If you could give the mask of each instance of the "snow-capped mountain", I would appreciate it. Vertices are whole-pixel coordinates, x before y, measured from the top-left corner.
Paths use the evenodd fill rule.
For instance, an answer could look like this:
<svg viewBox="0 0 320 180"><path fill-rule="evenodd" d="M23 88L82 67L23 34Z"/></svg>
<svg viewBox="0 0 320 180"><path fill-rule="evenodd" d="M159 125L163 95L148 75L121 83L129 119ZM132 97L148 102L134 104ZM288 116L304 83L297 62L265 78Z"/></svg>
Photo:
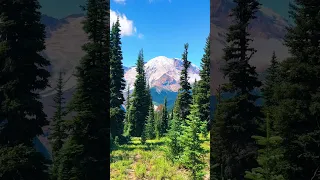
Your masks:
<svg viewBox="0 0 320 180"><path fill-rule="evenodd" d="M179 90L180 86L179 84L180 80L180 74L183 67L182 60L177 58L170 58L163 56L158 56L146 62L144 66L146 74L147 80L151 88L153 87L157 89L157 91L166 90L176 92ZM136 71L136 67L132 67L125 71L125 79L131 90L134 88L134 84L136 77L137 73ZM200 80L199 72L199 68L195 65L191 64L188 70L189 80L191 84L196 80Z"/></svg>

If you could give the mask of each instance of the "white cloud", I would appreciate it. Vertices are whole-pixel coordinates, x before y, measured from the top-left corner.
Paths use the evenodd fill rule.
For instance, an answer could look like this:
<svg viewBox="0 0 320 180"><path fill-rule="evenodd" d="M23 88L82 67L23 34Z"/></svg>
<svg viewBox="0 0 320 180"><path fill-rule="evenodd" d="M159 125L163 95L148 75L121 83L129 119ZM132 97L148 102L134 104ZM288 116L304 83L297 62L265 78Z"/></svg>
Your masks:
<svg viewBox="0 0 320 180"><path fill-rule="evenodd" d="M114 0L115 3L121 4L125 5L126 1L127 0Z"/></svg>
<svg viewBox="0 0 320 180"><path fill-rule="evenodd" d="M134 25L133 21L128 19L125 14L121 14L121 13L110 10L110 29L115 22L116 22L118 17L120 17L119 18L121 33L122 36L130 36L134 35L137 31L136 27Z"/></svg>

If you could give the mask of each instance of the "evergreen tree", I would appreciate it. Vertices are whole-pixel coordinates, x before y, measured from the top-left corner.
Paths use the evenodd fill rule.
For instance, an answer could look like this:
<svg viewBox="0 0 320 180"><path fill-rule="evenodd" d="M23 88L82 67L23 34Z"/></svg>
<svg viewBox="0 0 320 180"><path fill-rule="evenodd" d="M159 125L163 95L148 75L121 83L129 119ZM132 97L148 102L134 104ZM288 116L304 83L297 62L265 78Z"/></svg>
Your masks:
<svg viewBox="0 0 320 180"><path fill-rule="evenodd" d="M204 49L205 54L203 56L201 60L200 80L199 81L197 85L198 86L197 91L197 103L199 106L200 116L200 120L204 121L208 123L210 119L210 41L209 36L206 41L206 45ZM207 129L204 133L206 135L207 133Z"/></svg>
<svg viewBox="0 0 320 180"><path fill-rule="evenodd" d="M197 85L198 83L196 79L195 80L195 81L192 88L192 95L193 103L195 103L198 97L197 96L197 88L198 86Z"/></svg>
<svg viewBox="0 0 320 180"><path fill-rule="evenodd" d="M180 97L179 99L180 95L181 97L180 92L178 92L177 97L174 103L173 112L173 114L177 114L176 115L180 116Z"/></svg>
<svg viewBox="0 0 320 180"><path fill-rule="evenodd" d="M181 87L178 94L177 106L179 115L183 121L184 121L189 113L190 105L191 103L192 105L191 86L188 80L189 80L188 73L188 69L190 66L190 61L188 61L188 43L184 45L185 52L182 55L183 64L183 68L181 72L180 79L180 85Z"/></svg>
<svg viewBox="0 0 320 180"><path fill-rule="evenodd" d="M33 140L39 135L43 134L42 127L49 124L43 111L43 105L40 100L39 92L45 90L48 86L48 80L50 73L44 68L50 66L50 62L40 54L45 48L45 27L41 22L40 4L37 0L21 1L8 1L0 0L0 15L0 101L0 179L20 179L31 180L35 177L42 179L48 179L47 166L48 163L44 157L34 149Z"/></svg>
<svg viewBox="0 0 320 180"><path fill-rule="evenodd" d="M249 64L249 60L256 51L255 49L249 47L249 42L252 41L249 37L248 28L250 21L254 19L260 4L255 0L234 0L236 6L232 9L233 25L230 26L227 35L227 45L224 49L224 55L223 59L226 61L226 65L221 69L224 75L230 81L222 86L223 93L228 93L233 95L229 98L224 98L218 105L215 111L213 130L213 140L211 152L216 152L216 158L221 160L222 166L215 168L215 172L221 172L221 167L223 167L222 177L226 179L243 179L246 171L250 170L258 165L255 158L257 152L257 148L254 141L250 136L259 134L258 130L259 124L263 116L260 107L255 104L259 96L252 92L261 86L261 82L258 81L257 74L254 67Z"/></svg>
<svg viewBox="0 0 320 180"><path fill-rule="evenodd" d="M317 175L319 178L320 156L319 158L320 146L319 140L320 134L319 126L320 122L320 110L319 105L320 95L319 91L320 83L319 72L320 68L319 43L320 38L318 34L319 28L319 13L320 1L295 0L295 5L292 5L290 13L294 21L294 25L288 28L288 32L285 38L285 43L289 50L291 57L282 62L279 71L280 82L274 87L275 99L277 105L273 113L277 115L274 120L274 127L276 134L284 138L283 147L285 151L285 158L290 166L288 170L288 179L292 180L309 179L314 179Z"/></svg>
<svg viewBox="0 0 320 180"><path fill-rule="evenodd" d="M110 69L109 62L110 58L108 45L110 45L109 36L110 29L108 28L109 24L108 18L110 6L109 1L101 0L88 0L85 8L86 12L86 19L83 28L88 37L88 42L83 46L83 50L86 52L85 56L81 59L76 74L78 80L76 90L71 103L71 109L77 113L70 121L68 127L70 134L67 139L60 152L60 163L58 180L67 179L88 180L97 179L107 179L109 176L108 168L109 164L109 144L107 143L110 139L109 123L109 112L108 108L110 104L109 98L110 92L109 80L110 76ZM115 114L115 110L110 114Z"/></svg>
<svg viewBox="0 0 320 180"><path fill-rule="evenodd" d="M273 52L273 53L270 66L267 70L267 74L264 85L262 90L263 96L265 100L265 106L268 107L276 104L277 103L273 100L273 91L274 87L277 83L279 81L278 76L279 62L278 64L277 58L275 54L275 52Z"/></svg>
<svg viewBox="0 0 320 180"><path fill-rule="evenodd" d="M110 45L111 49L110 54L110 93L111 91L110 98L110 125L111 133L114 137L117 136L122 136L123 131L124 127L123 122L125 118L125 113L121 107L124 102L123 90L125 89L124 71L122 63L123 56L122 58L121 41L120 32L121 32L120 28L119 17L116 22L112 27L110 38Z"/></svg>
<svg viewBox="0 0 320 180"><path fill-rule="evenodd" d="M205 128L206 123L205 122L200 120L199 115L199 108L197 104L193 104L192 106L191 104L191 112L188 116L186 121L186 125L182 127L183 134L181 138L181 143L183 147L184 150L182 154L181 161L184 166L191 170L193 180L194 179L202 179L204 175L205 174L203 170L205 166L205 164L203 161L203 156L205 153L205 151L202 146L203 140L201 140L200 136L203 131L206 127Z"/></svg>
<svg viewBox="0 0 320 180"><path fill-rule="evenodd" d="M67 136L67 134L64 127L64 119L63 119L66 114L65 108L64 105L63 89L64 88L63 77L62 72L60 71L58 80L57 81L56 94L53 100L54 100L55 105L53 106L56 110L53 117L51 121L51 132L49 138L52 150L52 158L53 162L51 171L52 179L56 179L57 177L58 170L59 164L59 152L63 145L64 141Z"/></svg>
<svg viewBox="0 0 320 180"><path fill-rule="evenodd" d="M215 147L216 152L210 151L210 178L215 180L224 179L224 168L223 157L224 151L223 147L219 146L214 146L218 144L223 144L222 137L217 133L215 133L214 125L217 125L217 123L213 123L211 124L210 139L210 147ZM221 85L219 85L216 91L216 96L218 106L221 103L222 95ZM221 126L223 123L224 122L220 122Z"/></svg>
<svg viewBox="0 0 320 180"><path fill-rule="evenodd" d="M146 137L149 139L154 139L156 137L155 126L155 120L154 109L152 101L152 99L150 101L151 103L150 104L148 116L146 126Z"/></svg>
<svg viewBox="0 0 320 180"><path fill-rule="evenodd" d="M170 121L173 120L174 116L174 109L171 110L171 111L169 124L170 124ZM168 124L168 129L169 127L169 126Z"/></svg>
<svg viewBox="0 0 320 180"><path fill-rule="evenodd" d="M182 122L177 113L173 118L171 122L170 121L170 126L169 130L167 134L167 139L166 144L168 148L167 155L167 156L171 161L176 162L179 160L182 154L183 150L184 147L182 146L180 138L182 134L182 129L181 122Z"/></svg>
<svg viewBox="0 0 320 180"><path fill-rule="evenodd" d="M136 79L134 85L134 91L132 95L132 101L130 111L130 118L129 120L132 125L132 130L131 135L139 137L141 137L142 132L148 113L149 105L149 93L146 93L146 89L147 89L145 73L144 68L144 64L143 51L141 50L138 57L137 64L137 69L136 67L137 74Z"/></svg>
<svg viewBox="0 0 320 180"><path fill-rule="evenodd" d="M124 135L127 136L131 133L129 133L130 131L130 127L129 129L130 125L129 118L130 109L129 111L130 107L130 103L131 99L130 94L130 88L128 84L127 88L127 92L126 105L125 121L124 128Z"/></svg>
<svg viewBox="0 0 320 180"><path fill-rule="evenodd" d="M161 120L161 112L156 112L155 115L155 129L156 139L159 139L161 136L161 123L162 125Z"/></svg>
<svg viewBox="0 0 320 180"><path fill-rule="evenodd" d="M156 136L155 130L155 126L154 113L153 108L150 108L149 111L149 113L146 125L146 137L149 139L154 139Z"/></svg>
<svg viewBox="0 0 320 180"><path fill-rule="evenodd" d="M4 180L19 179L34 180L35 178L44 179L50 179L47 172L48 168L47 166L49 162L44 158L42 154L36 151L33 147L21 144L14 146L5 146L1 145L0 150L0 178Z"/></svg>
<svg viewBox="0 0 320 180"><path fill-rule="evenodd" d="M141 144L145 145L144 144L146 143L147 138L146 129L146 125L144 125L143 128L141 135Z"/></svg>
<svg viewBox="0 0 320 180"><path fill-rule="evenodd" d="M165 97L164 101L164 105L162 110L161 123L161 134L162 136L167 132L168 128L168 118L167 103L167 97Z"/></svg>
<svg viewBox="0 0 320 180"><path fill-rule="evenodd" d="M253 138L257 141L258 145L262 146L262 147L259 151L259 155L257 159L259 166L260 167L254 168L253 168L251 172L247 171L246 174L246 179L257 180L285 180L284 175L283 177L281 169L279 169L279 166L284 165L282 159L284 154L283 150L279 147L283 140L281 137L277 136L271 136L270 120L268 115L267 119L266 124L266 137L258 136L253 136Z"/></svg>

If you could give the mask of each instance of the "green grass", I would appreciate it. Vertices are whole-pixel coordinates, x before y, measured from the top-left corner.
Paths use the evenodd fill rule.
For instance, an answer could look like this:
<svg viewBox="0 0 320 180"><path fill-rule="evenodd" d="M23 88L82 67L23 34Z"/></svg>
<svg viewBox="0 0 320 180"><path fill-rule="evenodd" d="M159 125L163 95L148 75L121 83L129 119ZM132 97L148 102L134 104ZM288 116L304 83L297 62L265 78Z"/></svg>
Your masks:
<svg viewBox="0 0 320 180"><path fill-rule="evenodd" d="M149 179L162 180L166 179L175 180L188 180L190 176L190 172L187 170L182 168L168 160L165 155L166 148L165 143L165 138L161 138L160 140L147 140L145 145L142 145L139 138L134 137L129 144L122 145L115 150L111 153L111 180L136 179ZM207 154L204 155L204 161L207 162L206 172L207 174L205 179L209 179L209 151L210 147L209 138L206 138L206 140L203 144L203 147L207 150Z"/></svg>

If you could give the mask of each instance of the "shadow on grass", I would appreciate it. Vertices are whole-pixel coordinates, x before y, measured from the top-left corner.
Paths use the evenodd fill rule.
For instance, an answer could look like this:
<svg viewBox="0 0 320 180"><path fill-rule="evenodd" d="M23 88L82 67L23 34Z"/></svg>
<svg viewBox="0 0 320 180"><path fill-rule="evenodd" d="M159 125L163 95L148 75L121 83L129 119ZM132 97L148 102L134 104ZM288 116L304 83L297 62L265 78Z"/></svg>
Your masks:
<svg viewBox="0 0 320 180"><path fill-rule="evenodd" d="M160 149L162 145L163 147L165 142L161 141L157 142L147 142L143 145L140 143L135 143L130 141L129 143L122 145L119 146L113 149L112 151L118 151L118 152L112 155L110 160L111 164L113 162L125 160L132 160L134 157L129 153L132 151L136 150L151 151L156 150L160 150Z"/></svg>
<svg viewBox="0 0 320 180"><path fill-rule="evenodd" d="M164 146L165 142L161 141L157 142L146 142L143 146L141 143L137 144L137 143L130 142L117 148L116 150L125 151L131 151L139 149L139 150L150 151L159 149L162 146Z"/></svg>

